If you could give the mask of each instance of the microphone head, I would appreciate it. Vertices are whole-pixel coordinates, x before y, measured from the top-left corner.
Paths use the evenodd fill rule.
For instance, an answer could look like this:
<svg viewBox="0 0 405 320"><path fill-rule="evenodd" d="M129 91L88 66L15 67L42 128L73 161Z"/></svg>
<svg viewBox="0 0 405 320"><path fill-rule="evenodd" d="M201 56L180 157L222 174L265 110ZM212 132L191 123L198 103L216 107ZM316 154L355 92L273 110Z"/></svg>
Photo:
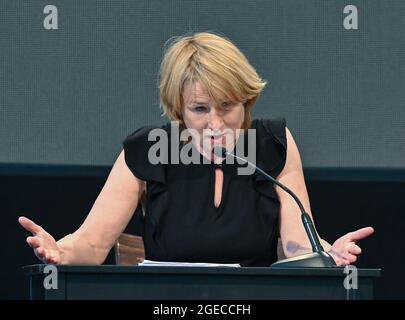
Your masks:
<svg viewBox="0 0 405 320"><path fill-rule="evenodd" d="M226 148L220 146L217 146L213 147L212 151L214 155L218 157L225 158L227 154L227 152Z"/></svg>

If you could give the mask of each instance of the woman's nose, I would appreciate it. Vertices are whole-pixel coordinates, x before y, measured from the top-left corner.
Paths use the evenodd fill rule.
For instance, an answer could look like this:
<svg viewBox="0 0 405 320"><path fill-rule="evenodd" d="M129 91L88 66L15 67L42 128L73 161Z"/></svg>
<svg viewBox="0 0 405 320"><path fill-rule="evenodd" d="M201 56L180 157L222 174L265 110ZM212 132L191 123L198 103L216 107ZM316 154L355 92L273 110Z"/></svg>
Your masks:
<svg viewBox="0 0 405 320"><path fill-rule="evenodd" d="M211 109L208 115L208 125L209 129L218 130L222 130L223 124L224 124L222 115L215 109L217 108L211 108Z"/></svg>

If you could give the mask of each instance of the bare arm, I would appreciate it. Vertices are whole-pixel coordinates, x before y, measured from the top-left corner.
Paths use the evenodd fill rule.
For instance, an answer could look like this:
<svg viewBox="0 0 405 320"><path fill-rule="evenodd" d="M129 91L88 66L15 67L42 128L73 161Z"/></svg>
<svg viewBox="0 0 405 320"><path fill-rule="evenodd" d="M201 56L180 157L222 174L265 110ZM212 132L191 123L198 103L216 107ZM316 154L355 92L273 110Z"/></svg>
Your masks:
<svg viewBox="0 0 405 320"><path fill-rule="evenodd" d="M45 262L68 264L101 264L105 259L109 251L130 220L137 206L142 193L144 189L144 182L135 177L126 165L124 157L124 151L122 151L114 165L103 188L84 222L79 229L63 238L55 243L53 237L39 226L24 217L20 217L19 221L27 230L33 233L33 236L27 238L27 242L34 249L37 256Z"/></svg>
<svg viewBox="0 0 405 320"><path fill-rule="evenodd" d="M280 232L283 249L285 257L290 257L307 253L312 250L310 243L301 220L301 213L298 206L291 196L277 186L276 188L280 201ZM306 212L312 216L309 199L305 183L300 155L295 142L289 130L286 127L287 145L287 157L285 166L278 177L278 180L289 187L298 197L301 201ZM372 227L365 227L346 234L336 240L332 245L320 238L323 247L334 259L338 266L354 263L357 259L357 255L361 253L361 249L356 242L369 236L375 231Z"/></svg>
<svg viewBox="0 0 405 320"><path fill-rule="evenodd" d="M311 251L311 246L302 223L300 209L292 197L278 186L275 187L280 200L280 234L284 253L286 257L290 257L307 253ZM309 198L305 182L300 155L296 144L290 132L286 127L287 147L287 154L285 166L277 179L293 191L301 201L307 213L311 215L311 210ZM320 241L326 251L330 250L330 244L323 240Z"/></svg>

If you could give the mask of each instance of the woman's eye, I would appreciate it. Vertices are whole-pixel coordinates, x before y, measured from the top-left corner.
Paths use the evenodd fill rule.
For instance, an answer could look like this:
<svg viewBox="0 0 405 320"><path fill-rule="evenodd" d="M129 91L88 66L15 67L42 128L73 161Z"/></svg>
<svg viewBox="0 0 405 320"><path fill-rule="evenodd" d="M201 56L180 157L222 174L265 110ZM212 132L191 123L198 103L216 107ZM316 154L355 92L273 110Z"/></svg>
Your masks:
<svg viewBox="0 0 405 320"><path fill-rule="evenodd" d="M223 102L222 105L223 108L228 109L231 107L232 107L233 103L232 101L225 101L227 102Z"/></svg>
<svg viewBox="0 0 405 320"><path fill-rule="evenodd" d="M204 112L208 109L204 106L197 106L193 109L197 112Z"/></svg>

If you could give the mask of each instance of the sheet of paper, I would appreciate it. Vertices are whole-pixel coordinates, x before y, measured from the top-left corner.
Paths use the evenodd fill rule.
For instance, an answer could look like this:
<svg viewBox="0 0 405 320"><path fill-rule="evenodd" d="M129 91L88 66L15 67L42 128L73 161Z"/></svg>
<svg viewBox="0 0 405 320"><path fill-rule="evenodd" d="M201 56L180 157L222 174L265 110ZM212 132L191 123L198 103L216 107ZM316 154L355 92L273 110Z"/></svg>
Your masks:
<svg viewBox="0 0 405 320"><path fill-rule="evenodd" d="M200 263L180 262L160 261L144 260L143 262L138 264L138 266L176 266L185 267L183 266L190 267L241 267L240 264L227 264L207 263Z"/></svg>

